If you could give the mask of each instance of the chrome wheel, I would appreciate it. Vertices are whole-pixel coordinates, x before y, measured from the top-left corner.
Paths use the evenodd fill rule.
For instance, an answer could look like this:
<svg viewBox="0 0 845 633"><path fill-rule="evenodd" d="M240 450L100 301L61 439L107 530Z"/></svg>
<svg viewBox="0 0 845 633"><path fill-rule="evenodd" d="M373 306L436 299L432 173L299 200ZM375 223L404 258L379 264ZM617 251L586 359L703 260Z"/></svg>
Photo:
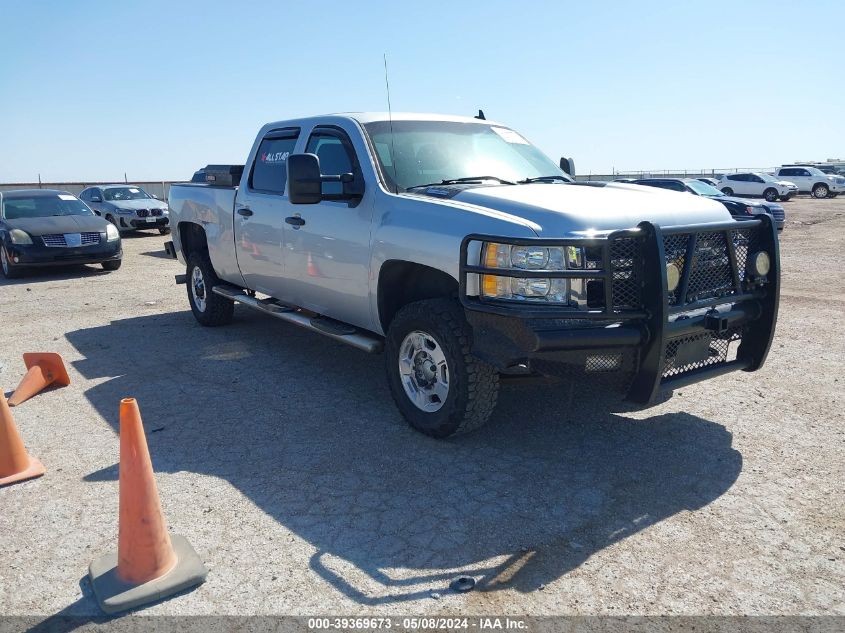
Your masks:
<svg viewBox="0 0 845 633"><path fill-rule="evenodd" d="M191 287L194 304L198 311L205 312L206 308L206 287L202 271L198 266L194 266L191 277Z"/></svg>
<svg viewBox="0 0 845 633"><path fill-rule="evenodd" d="M824 185L817 185L813 190L813 195L815 198L822 199L827 197L829 192L828 188Z"/></svg>
<svg viewBox="0 0 845 633"><path fill-rule="evenodd" d="M445 403L449 393L450 372L445 355L437 341L429 334L419 331L411 331L400 344L398 361L401 382L408 399L419 409L428 413L437 412Z"/></svg>

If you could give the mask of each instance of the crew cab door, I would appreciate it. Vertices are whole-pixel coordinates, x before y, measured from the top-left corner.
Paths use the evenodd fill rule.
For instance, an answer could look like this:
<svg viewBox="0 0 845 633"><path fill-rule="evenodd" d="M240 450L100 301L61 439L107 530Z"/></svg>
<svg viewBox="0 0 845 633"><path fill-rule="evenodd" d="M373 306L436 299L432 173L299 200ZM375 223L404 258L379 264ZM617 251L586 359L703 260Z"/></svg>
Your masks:
<svg viewBox="0 0 845 633"><path fill-rule="evenodd" d="M234 212L235 249L239 268L248 288L285 301L291 301L290 285L286 283L283 245L285 218L294 212L285 192L287 177L286 160L293 151L299 136L299 128L285 128L267 132L258 145L248 173L244 175L236 197Z"/></svg>
<svg viewBox="0 0 845 633"><path fill-rule="evenodd" d="M364 182L358 154L366 151L363 146L356 150L349 133L338 126L317 126L311 132L303 152L316 154L320 160L321 173L325 175L353 173L353 183L322 182L322 194L339 195L351 191L359 191L361 195L342 200L324 200L314 205L297 205L289 215L285 236L285 257L287 275L291 279L295 301L298 305L335 319L366 328L371 328L369 290L370 236L374 193L364 191ZM357 133L354 138L363 143Z"/></svg>

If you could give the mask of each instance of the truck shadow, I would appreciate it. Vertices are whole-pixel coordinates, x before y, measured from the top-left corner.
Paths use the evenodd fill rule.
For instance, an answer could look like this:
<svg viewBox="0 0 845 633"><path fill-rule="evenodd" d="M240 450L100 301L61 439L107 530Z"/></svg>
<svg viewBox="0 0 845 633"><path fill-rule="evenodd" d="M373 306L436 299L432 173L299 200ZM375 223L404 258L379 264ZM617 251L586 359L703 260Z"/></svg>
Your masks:
<svg viewBox="0 0 845 633"><path fill-rule="evenodd" d="M505 385L493 421L480 432L448 441L430 440L407 427L395 408L383 378L383 360L240 308L232 326L214 329L197 327L189 311L117 320L107 326L75 331L66 336L85 358L73 365L87 380L113 376L85 393L102 417L116 428L119 398L133 396L139 400L155 468L161 472L189 471L226 479L263 511L317 548L310 562L311 570L352 600L369 605L412 600L444 588L459 572L477 577L479 591L493 591L508 587L528 593L568 573L602 549L678 513L702 508L729 489L740 473L742 460L724 426L684 413L661 414L641 421L623 417L604 392L593 393L533 385ZM210 497L198 495L213 517L227 512ZM85 480L115 479L116 467L89 474Z"/></svg>

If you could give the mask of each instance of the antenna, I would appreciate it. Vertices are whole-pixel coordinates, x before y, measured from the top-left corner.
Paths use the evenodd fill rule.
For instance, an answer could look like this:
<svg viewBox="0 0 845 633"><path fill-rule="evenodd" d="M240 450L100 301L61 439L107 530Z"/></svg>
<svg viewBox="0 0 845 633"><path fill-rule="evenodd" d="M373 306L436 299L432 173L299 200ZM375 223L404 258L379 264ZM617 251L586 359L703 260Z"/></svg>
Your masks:
<svg viewBox="0 0 845 633"><path fill-rule="evenodd" d="M383 54L386 87L388 107L391 144L391 152L394 176L394 193L399 193L398 190L397 174L396 167L397 157L395 149L395 144L392 121L392 109L391 105L387 62L386 53Z"/></svg>

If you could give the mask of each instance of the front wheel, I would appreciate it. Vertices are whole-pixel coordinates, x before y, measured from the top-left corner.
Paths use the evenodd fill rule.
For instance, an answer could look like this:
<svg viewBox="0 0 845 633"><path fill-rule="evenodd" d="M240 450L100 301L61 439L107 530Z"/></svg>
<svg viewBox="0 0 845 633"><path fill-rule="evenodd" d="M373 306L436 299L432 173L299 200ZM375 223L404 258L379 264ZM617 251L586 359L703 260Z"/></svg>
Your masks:
<svg viewBox="0 0 845 633"><path fill-rule="evenodd" d="M812 196L818 199L823 199L828 197L829 193L829 189L827 185L819 183L815 185L812 190Z"/></svg>
<svg viewBox="0 0 845 633"><path fill-rule="evenodd" d="M726 187L721 189L722 193L723 193L728 196L732 196L734 192L733 191L730 187Z"/></svg>
<svg viewBox="0 0 845 633"><path fill-rule="evenodd" d="M203 253L193 253L188 257L187 272L187 291L190 307L196 319L201 325L213 327L228 324L233 320L234 302L211 291L217 279L207 254Z"/></svg>
<svg viewBox="0 0 845 633"><path fill-rule="evenodd" d="M472 331L457 303L448 299L434 299L411 303L401 309L388 327L385 354L387 378L392 395L401 413L413 428L432 437L443 438L477 429L487 422L495 406L498 393L499 375L492 366L477 359L471 353Z"/></svg>
<svg viewBox="0 0 845 633"><path fill-rule="evenodd" d="M165 227L160 227L158 232L162 235L166 235L171 233L171 227L167 226Z"/></svg>
<svg viewBox="0 0 845 633"><path fill-rule="evenodd" d="M0 269L5 277L8 279L13 279L20 276L20 271L11 265L10 259L6 250L5 246L0 246Z"/></svg>
<svg viewBox="0 0 845 633"><path fill-rule="evenodd" d="M122 262L121 258L117 260L113 260L101 262L103 269L107 271L117 271L121 266Z"/></svg>
<svg viewBox="0 0 845 633"><path fill-rule="evenodd" d="M778 193L774 188L770 188L765 190L763 195L766 201L771 202L775 202L778 198Z"/></svg>

